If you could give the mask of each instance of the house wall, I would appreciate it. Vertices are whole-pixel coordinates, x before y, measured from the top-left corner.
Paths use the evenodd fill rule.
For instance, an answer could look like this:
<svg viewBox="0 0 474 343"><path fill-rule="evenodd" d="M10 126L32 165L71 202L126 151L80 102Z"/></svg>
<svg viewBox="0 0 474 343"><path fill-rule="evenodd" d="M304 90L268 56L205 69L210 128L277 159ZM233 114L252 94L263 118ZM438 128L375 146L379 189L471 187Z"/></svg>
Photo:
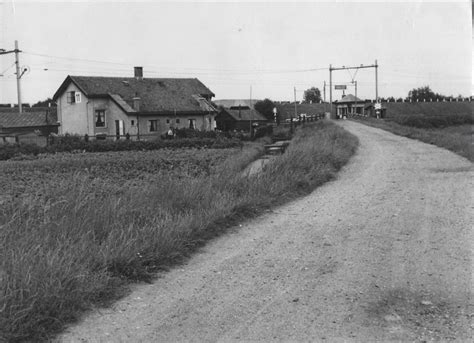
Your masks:
<svg viewBox="0 0 474 343"><path fill-rule="evenodd" d="M124 134L136 135L136 118L129 116L117 105L111 100L107 98L97 98L88 99L72 82L66 89L64 93L58 98L58 120L61 124L59 128L59 134L67 134L65 133L94 136L98 134L116 135L116 127L115 120L123 120ZM95 120L95 110L105 110L105 127L96 127ZM81 93L81 103L67 103L67 93L73 91ZM134 119L134 125L130 124Z"/></svg>
<svg viewBox="0 0 474 343"><path fill-rule="evenodd" d="M129 116L114 102L110 99L106 98L100 98L96 99L94 98L89 101L88 105L87 116L90 130L88 134L91 135L103 134L111 136L116 135L116 120L123 120L123 133L125 134L136 135L137 130L136 126L137 120L136 116ZM96 118L95 116L96 110L105 110L105 127L96 127ZM131 124L133 120L134 125Z"/></svg>
<svg viewBox="0 0 474 343"><path fill-rule="evenodd" d="M58 99L57 104L58 121L60 121L59 134L64 134L68 133L75 134L84 134L89 133L89 124L87 118L87 106L88 98L71 82L66 89ZM67 102L67 93L72 91L81 92L81 102L69 104Z"/></svg>
<svg viewBox="0 0 474 343"><path fill-rule="evenodd" d="M167 132L171 127L175 128L190 128L189 120L194 118L197 131L198 130L205 131L214 130L216 126L215 117L214 115L200 115L192 114L188 115L184 114L180 114L175 116L173 115L166 116L160 115L150 116L152 115L141 116L139 121L140 129L140 135L161 135ZM150 132L150 120L157 120L157 132Z"/></svg>

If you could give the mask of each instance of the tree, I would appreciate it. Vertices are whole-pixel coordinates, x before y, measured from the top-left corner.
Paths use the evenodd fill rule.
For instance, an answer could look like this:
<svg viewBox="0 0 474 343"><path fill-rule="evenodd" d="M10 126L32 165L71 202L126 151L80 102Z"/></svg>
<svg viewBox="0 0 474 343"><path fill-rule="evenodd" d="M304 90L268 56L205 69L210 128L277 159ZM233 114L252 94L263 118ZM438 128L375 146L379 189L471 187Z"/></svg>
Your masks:
<svg viewBox="0 0 474 343"><path fill-rule="evenodd" d="M415 88L410 91L409 91L407 100L423 102L421 101L434 101L438 100L441 101L445 99L450 98L441 94L433 92L430 88L429 86L422 86L424 87Z"/></svg>
<svg viewBox="0 0 474 343"><path fill-rule="evenodd" d="M49 105L50 103L52 107L56 107L56 103L50 98L48 97L47 99L42 101L38 101L38 102L32 105L32 107L49 107Z"/></svg>
<svg viewBox="0 0 474 343"><path fill-rule="evenodd" d="M307 103L317 103L321 101L321 93L319 89L315 87L311 87L311 88L304 91L304 102Z"/></svg>
<svg viewBox="0 0 474 343"><path fill-rule="evenodd" d="M269 99L267 98L261 101L257 101L254 105L254 109L266 117L269 121L273 122L274 118L273 108L274 109L275 108L275 104Z"/></svg>

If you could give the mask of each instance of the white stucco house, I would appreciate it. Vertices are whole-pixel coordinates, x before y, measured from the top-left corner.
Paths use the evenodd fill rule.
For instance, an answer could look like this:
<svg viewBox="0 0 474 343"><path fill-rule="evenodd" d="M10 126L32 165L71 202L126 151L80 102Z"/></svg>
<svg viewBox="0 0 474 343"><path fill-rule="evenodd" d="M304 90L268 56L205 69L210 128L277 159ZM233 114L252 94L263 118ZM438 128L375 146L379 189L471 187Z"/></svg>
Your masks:
<svg viewBox="0 0 474 343"><path fill-rule="evenodd" d="M127 134L134 136L161 135L170 128L191 128L199 130L213 130L215 126L215 117L217 110L211 105L211 100L215 95L201 82L195 78L143 78L143 67L135 67L135 77L67 76L54 95L53 100L57 102L57 112L59 125L59 134L76 134L100 137L113 136L119 138Z"/></svg>

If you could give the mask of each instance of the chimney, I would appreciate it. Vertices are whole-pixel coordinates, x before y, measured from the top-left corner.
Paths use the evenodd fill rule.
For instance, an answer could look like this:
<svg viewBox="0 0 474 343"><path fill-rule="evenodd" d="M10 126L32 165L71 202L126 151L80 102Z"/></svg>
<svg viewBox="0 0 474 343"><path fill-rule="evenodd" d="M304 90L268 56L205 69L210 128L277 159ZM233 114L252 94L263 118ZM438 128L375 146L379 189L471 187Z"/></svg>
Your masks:
<svg viewBox="0 0 474 343"><path fill-rule="evenodd" d="M143 78L143 67L139 66L135 66L134 69L134 75L135 79L140 80L144 79Z"/></svg>
<svg viewBox="0 0 474 343"><path fill-rule="evenodd" d="M133 107L138 113L140 110L140 104L141 98L137 96L136 96L132 98L133 102Z"/></svg>

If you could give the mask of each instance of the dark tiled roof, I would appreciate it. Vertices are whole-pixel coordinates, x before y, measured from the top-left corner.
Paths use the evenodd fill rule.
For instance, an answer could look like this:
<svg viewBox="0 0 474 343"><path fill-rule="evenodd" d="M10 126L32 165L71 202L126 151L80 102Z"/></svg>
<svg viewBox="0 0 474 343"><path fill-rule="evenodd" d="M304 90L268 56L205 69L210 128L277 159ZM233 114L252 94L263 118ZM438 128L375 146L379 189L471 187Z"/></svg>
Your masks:
<svg viewBox="0 0 474 343"><path fill-rule="evenodd" d="M341 100L335 101L339 104L341 103L345 103L360 102L364 102L364 101L358 98L351 94L347 94L349 95L345 95Z"/></svg>
<svg viewBox="0 0 474 343"><path fill-rule="evenodd" d="M195 96L200 96L211 97L215 95L203 84L196 78L191 79L159 78L145 78L141 79L121 77L100 77L78 76L68 76L55 94L53 99L56 100L64 91L70 82L74 82L87 97L115 97L114 101L119 102L119 106L126 107L120 103L120 98L131 107L133 106L133 97L140 97L140 113L156 113L191 112L204 112L202 105L202 101L197 100Z"/></svg>
<svg viewBox="0 0 474 343"><path fill-rule="evenodd" d="M57 125L57 119L56 108L48 113L44 110L43 111L29 112L18 113L18 112L8 112L0 111L0 127L9 128L34 127L53 125Z"/></svg>
<svg viewBox="0 0 474 343"><path fill-rule="evenodd" d="M261 114L257 111L252 109L241 109L240 112L240 116L239 114L239 110L235 110L228 109L224 110L232 117L236 120L239 121L239 120L246 121L252 120L259 121L267 121L267 118L266 118Z"/></svg>

